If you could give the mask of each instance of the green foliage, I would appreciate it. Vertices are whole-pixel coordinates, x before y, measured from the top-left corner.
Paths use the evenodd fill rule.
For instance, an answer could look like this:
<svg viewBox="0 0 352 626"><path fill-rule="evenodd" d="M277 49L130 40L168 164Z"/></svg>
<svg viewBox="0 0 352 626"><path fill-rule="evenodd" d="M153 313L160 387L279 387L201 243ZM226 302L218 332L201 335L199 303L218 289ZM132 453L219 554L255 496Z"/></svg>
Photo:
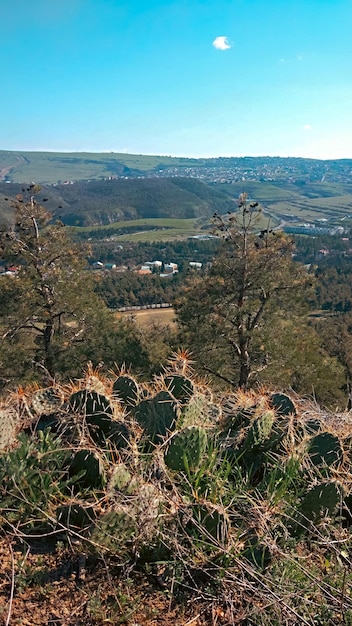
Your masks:
<svg viewBox="0 0 352 626"><path fill-rule="evenodd" d="M104 319L104 305L94 293L92 277L83 271L85 266L85 250L72 242L66 229L62 223L52 223L51 216L35 199L37 189L32 184L28 189L28 198L19 195L14 203L15 215L14 226L0 228L0 249L3 262L7 265L15 265L17 272L11 310L5 306L1 313L3 343L1 348L4 371L11 371L10 380L21 377L22 373L36 365L38 379L44 373L53 376L57 373L61 373L60 364L71 350L85 339L91 340L91 330L99 316L101 320L100 329L107 323ZM11 350L17 357L17 343L25 345L25 357L19 365L19 371L13 372L13 362L9 361ZM5 300L8 289L8 277L2 277L0 284L0 295L4 292Z"/></svg>
<svg viewBox="0 0 352 626"><path fill-rule="evenodd" d="M18 442L16 447L0 455L0 483L1 509L5 520L12 524L16 524L20 528L30 531L34 528L38 529L52 526L54 515L53 507L66 499L66 492L74 482L70 478L68 470L70 458L70 450L62 445L60 438L55 437L49 432L39 432L37 436L31 437L21 433L18 437Z"/></svg>
<svg viewBox="0 0 352 626"><path fill-rule="evenodd" d="M196 541L201 541L205 550L209 549L213 551L219 546L225 546L228 541L230 529L230 522L228 516L224 510L219 506L207 502L200 504L195 504L192 508L192 517L188 525L189 531Z"/></svg>
<svg viewBox="0 0 352 626"><path fill-rule="evenodd" d="M292 260L293 245L291 240L271 230L269 225L258 234L254 235L260 217L256 203L247 203L246 194L241 194L239 211L229 217L215 216L215 226L224 244L205 277L196 277L189 280L181 296L175 303L178 321L181 325L182 337L197 358L201 367L218 379L234 386L247 387L259 379L259 373L268 363L271 358L270 341L265 336L270 332L278 335L278 325L276 318L284 320L295 317L298 323L304 312L304 300L307 296L312 280L302 266Z"/></svg>
<svg viewBox="0 0 352 626"><path fill-rule="evenodd" d="M61 435L48 431L19 436L11 448L0 455L1 503L2 528L28 533L64 533L75 538L75 551L94 554L93 561L124 569L138 567L139 585L143 571L153 575L161 567L172 576L175 595L181 581L192 580L192 590L202 584L202 593L229 593L241 576L241 591L247 594L241 606L244 611L254 594L258 606L270 594L270 617L279 603L285 611L285 620L298 626L300 619L313 620L312 602L320 604L339 590L333 626L342 622L340 612L348 609L347 581L349 562L351 507L350 421L347 414L338 422L322 412L317 414L303 399L295 403L295 411L280 393L277 409L273 408L272 393L239 390L236 394L216 396L204 384L201 392L184 360L182 370L179 355L174 370L185 371L195 390L182 412L172 393L159 391L164 382L164 375L138 386L140 399L143 390L146 397L122 416L119 394L108 395L114 382L95 376L91 366L74 394L67 388L57 387L57 396L64 400L53 415L62 417L64 426ZM100 424L83 424L90 418L101 418L128 429L130 438L124 449L112 452L107 439L102 444L93 435ZM38 393L39 409L46 408L46 393ZM319 430L310 434L307 424L317 421ZM223 418L211 419L214 407ZM346 561L345 583L341 565ZM251 623L257 624L255 614L251 611Z"/></svg>

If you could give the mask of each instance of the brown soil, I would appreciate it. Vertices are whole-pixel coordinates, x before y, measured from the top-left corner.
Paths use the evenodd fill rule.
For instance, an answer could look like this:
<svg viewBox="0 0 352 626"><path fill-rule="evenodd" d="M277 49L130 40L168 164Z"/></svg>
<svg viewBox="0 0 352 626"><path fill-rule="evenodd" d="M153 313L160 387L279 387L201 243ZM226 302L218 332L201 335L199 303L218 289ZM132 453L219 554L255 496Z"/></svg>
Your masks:
<svg viewBox="0 0 352 626"><path fill-rule="evenodd" d="M0 541L0 624L7 626L99 626L110 624L123 624L127 626L224 626L236 623L226 617L224 610L208 602L192 599L177 603L172 592L172 584L162 585L157 578L136 572L121 571L112 561L106 562L82 555L75 546L55 548L41 541L33 545L15 543L2 537Z"/></svg>

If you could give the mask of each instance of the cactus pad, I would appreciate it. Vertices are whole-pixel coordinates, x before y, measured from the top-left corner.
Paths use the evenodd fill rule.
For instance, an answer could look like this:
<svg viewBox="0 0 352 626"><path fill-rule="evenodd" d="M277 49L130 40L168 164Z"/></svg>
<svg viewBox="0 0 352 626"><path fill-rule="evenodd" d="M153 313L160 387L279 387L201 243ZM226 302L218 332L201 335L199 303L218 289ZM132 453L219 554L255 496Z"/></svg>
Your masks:
<svg viewBox="0 0 352 626"><path fill-rule="evenodd" d="M180 403L184 405L188 403L190 398L194 392L194 387L193 383L190 379L183 375L177 374L173 374L165 377L164 381L166 385L168 390Z"/></svg>
<svg viewBox="0 0 352 626"><path fill-rule="evenodd" d="M73 458L70 464L70 476L80 476L75 483L81 488L102 488L106 482L106 477L103 465L100 458L90 450L79 450Z"/></svg>
<svg viewBox="0 0 352 626"><path fill-rule="evenodd" d="M173 397L168 392L162 391L152 398L141 401L136 407L135 412L135 418L142 427L152 443L157 443L161 442L168 432L174 430L178 413L177 409L177 405Z"/></svg>
<svg viewBox="0 0 352 626"><path fill-rule="evenodd" d="M165 463L169 469L177 471L185 471L196 468L198 466L207 446L207 435L205 430L201 427L191 426L180 431L174 434L170 441L169 446L165 455Z"/></svg>
<svg viewBox="0 0 352 626"><path fill-rule="evenodd" d="M10 407L4 407L0 409L0 451L5 449L11 445L15 438L15 434L16 414L14 410Z"/></svg>
<svg viewBox="0 0 352 626"><path fill-rule="evenodd" d="M309 443L308 452L312 463L316 466L337 466L342 462L343 454L343 450L339 438L335 435L328 432L322 432L311 439Z"/></svg>
<svg viewBox="0 0 352 626"><path fill-rule="evenodd" d="M302 501L299 511L308 519L315 522L325 515L332 515L335 511L341 499L341 488L336 482L325 483L319 484L310 489Z"/></svg>
<svg viewBox="0 0 352 626"><path fill-rule="evenodd" d="M113 385L113 395L123 404L128 408L135 406L137 402L139 393L139 388L137 382L130 376L124 375L120 375L115 381Z"/></svg>
<svg viewBox="0 0 352 626"><path fill-rule="evenodd" d="M278 415L285 416L292 415L290 414L296 415L297 412L293 402L286 394L280 393L275 393L271 395L270 400L273 407Z"/></svg>
<svg viewBox="0 0 352 626"><path fill-rule="evenodd" d="M246 438L244 443L244 447L248 449L249 448L258 446L262 445L265 441L269 439L272 429L274 421L274 412L269 410L263 413L263 415L255 419L250 426L248 430Z"/></svg>
<svg viewBox="0 0 352 626"><path fill-rule="evenodd" d="M52 387L40 389L34 392L31 399L31 407L35 413L39 416L46 415L50 415L59 409L62 404L62 400L61 399Z"/></svg>

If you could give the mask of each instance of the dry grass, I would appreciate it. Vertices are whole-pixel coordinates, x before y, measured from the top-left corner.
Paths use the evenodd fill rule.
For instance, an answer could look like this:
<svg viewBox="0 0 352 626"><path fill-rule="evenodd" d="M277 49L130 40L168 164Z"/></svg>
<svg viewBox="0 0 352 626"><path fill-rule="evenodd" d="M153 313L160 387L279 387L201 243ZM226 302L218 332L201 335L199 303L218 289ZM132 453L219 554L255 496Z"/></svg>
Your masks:
<svg viewBox="0 0 352 626"><path fill-rule="evenodd" d="M176 325L175 316L175 312L173 308L163 309L145 309L138 311L131 311L121 312L117 313L117 318L122 316L126 317L133 317L138 325L143 328L147 328L156 325L168 326L175 327Z"/></svg>

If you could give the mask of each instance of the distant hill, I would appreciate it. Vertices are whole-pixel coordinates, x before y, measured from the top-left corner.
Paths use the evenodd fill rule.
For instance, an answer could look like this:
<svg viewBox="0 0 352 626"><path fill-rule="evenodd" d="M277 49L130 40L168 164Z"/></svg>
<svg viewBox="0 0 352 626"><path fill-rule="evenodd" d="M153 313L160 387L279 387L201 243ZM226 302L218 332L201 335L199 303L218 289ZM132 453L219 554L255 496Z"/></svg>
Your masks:
<svg viewBox="0 0 352 626"><path fill-rule="evenodd" d="M45 200L45 205L48 209L67 224L81 226L100 225L125 220L156 218L191 218L211 216L215 211L222 213L233 209L233 200L222 190L194 179L180 178L171 179L147 178L145 179L123 179L103 181L80 182L50 186L43 185L37 201ZM9 183L0 183L0 212L3 221L9 219L9 201L4 198L13 198L27 188L22 185Z"/></svg>
<svg viewBox="0 0 352 626"><path fill-rule="evenodd" d="M42 184L54 184L72 181L115 178L162 177L186 176L200 179L207 182L240 182L250 180L262 182L300 182L349 183L352 172L352 160L346 159L325 161L316 159L269 157L223 157L194 159L163 156L137 155L121 153L67 153L43 152L0 151L0 181L24 183L34 182Z"/></svg>
<svg viewBox="0 0 352 626"><path fill-rule="evenodd" d="M243 191L262 204L265 210L280 222L290 216L302 221L326 219L330 222L344 221L344 226L352 225L352 160L347 159L326 161L313 159L270 157L242 157L195 159L115 153L71 153L0 151L0 221L9 220L11 215L8 203L3 200L5 196L14 196L31 182L42 184L42 197L47 197L47 208L69 225L86 226L105 225L118 221L157 218L188 218L207 217L215 211L225 212L234 208L233 200Z"/></svg>
<svg viewBox="0 0 352 626"><path fill-rule="evenodd" d="M22 183L29 183L33 181L42 184L51 184L82 180L105 179L112 177L135 177L142 176L149 172L157 173L169 168L175 167L185 169L196 166L205 161L201 159L194 159L154 156L140 155L132 155L121 153L68 153L5 151L0 151L0 181L6 181Z"/></svg>

